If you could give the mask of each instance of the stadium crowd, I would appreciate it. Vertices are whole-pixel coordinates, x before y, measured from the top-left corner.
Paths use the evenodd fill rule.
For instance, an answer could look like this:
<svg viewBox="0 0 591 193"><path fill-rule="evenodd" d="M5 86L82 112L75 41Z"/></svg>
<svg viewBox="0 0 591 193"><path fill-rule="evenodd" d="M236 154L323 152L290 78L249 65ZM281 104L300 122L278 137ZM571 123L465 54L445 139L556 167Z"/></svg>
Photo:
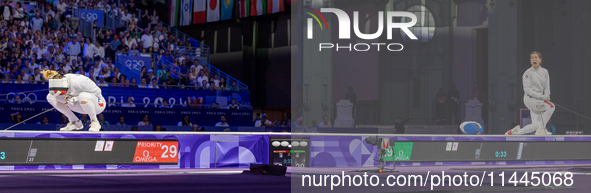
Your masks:
<svg viewBox="0 0 591 193"><path fill-rule="evenodd" d="M41 1L36 10L25 11L20 2L16 2L13 8L7 0L0 4L0 83L33 84L42 84L46 83L40 72L46 70L55 70L62 74L71 73L82 74L90 78L102 87L176 88L210 90L228 90L237 91L246 89L239 87L235 81L229 82L218 74L211 73L209 67L187 50L198 47L199 43L194 39L181 39L175 36L160 22L156 11L140 10L125 1L118 5L114 0L47 0ZM96 19L92 25L92 37L85 37L80 31L80 22L86 22L75 17L76 10L80 8L102 10L107 17L116 19L127 27L123 29L106 29L98 27ZM148 56L153 58L150 66L142 66L140 73L141 80L131 79L121 73L119 68L114 59L117 54L144 56Z"/></svg>

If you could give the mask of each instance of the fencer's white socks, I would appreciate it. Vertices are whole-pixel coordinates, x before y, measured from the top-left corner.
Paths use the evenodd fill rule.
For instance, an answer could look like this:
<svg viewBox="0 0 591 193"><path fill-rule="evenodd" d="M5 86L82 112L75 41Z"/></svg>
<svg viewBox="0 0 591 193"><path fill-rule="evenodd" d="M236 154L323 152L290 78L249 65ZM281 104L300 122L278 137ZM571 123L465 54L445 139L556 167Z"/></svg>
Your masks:
<svg viewBox="0 0 591 193"><path fill-rule="evenodd" d="M78 121L70 122L64 127L59 129L61 130L59 131L75 131L83 129L84 126L83 125L81 121L80 120L76 120Z"/></svg>
<svg viewBox="0 0 591 193"><path fill-rule="evenodd" d="M538 128L535 133L535 135L540 135L544 136L548 135L552 135L553 134L546 129L544 128Z"/></svg>
<svg viewBox="0 0 591 193"><path fill-rule="evenodd" d="M521 129L519 125L516 126L512 129L506 132L505 135L517 135L517 132Z"/></svg>
<svg viewBox="0 0 591 193"><path fill-rule="evenodd" d="M96 121L91 121L91 122L90 126L89 131L98 132L99 130L100 132L101 126L99 122L95 120Z"/></svg>

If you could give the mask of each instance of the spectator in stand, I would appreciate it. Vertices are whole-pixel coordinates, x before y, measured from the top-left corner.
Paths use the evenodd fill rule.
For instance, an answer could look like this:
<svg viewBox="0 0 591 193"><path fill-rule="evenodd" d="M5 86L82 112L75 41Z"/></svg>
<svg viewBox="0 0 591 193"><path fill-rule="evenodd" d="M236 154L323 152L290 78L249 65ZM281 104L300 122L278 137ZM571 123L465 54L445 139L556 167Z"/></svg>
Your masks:
<svg viewBox="0 0 591 193"><path fill-rule="evenodd" d="M160 124L156 124L158 125L153 126L153 131L162 131L162 126Z"/></svg>
<svg viewBox="0 0 591 193"><path fill-rule="evenodd" d="M102 42L98 42L96 43L97 47L96 52L94 56L95 58L99 57L98 58L102 63L102 59L105 58L105 49L103 45L105 44Z"/></svg>
<svg viewBox="0 0 591 193"><path fill-rule="evenodd" d="M173 61L174 63L173 56L172 58L170 50L166 50L165 53L165 55L161 57L163 58L161 59L168 61L172 63Z"/></svg>
<svg viewBox="0 0 591 193"><path fill-rule="evenodd" d="M136 83L136 78L133 78L130 80L129 87L138 88L137 81Z"/></svg>
<svg viewBox="0 0 591 193"><path fill-rule="evenodd" d="M15 21L21 21L25 16L25 11L20 2L18 2L14 5L16 6L13 10L13 17Z"/></svg>
<svg viewBox="0 0 591 193"><path fill-rule="evenodd" d="M37 122L37 124L49 124L49 117L48 116L44 116L40 122Z"/></svg>
<svg viewBox="0 0 591 193"><path fill-rule="evenodd" d="M98 52L98 48L97 48L95 43L91 43L91 41L88 37L84 46L84 57L89 59L94 57Z"/></svg>
<svg viewBox="0 0 591 193"><path fill-rule="evenodd" d="M232 99L231 101L231 105L228 106L227 109L233 109L238 110L239 108L239 107L236 102L236 99Z"/></svg>
<svg viewBox="0 0 591 193"><path fill-rule="evenodd" d="M18 96L15 96L14 101L16 101L16 104L21 104L22 100L21 100L20 96L16 95Z"/></svg>
<svg viewBox="0 0 591 193"><path fill-rule="evenodd" d="M43 18L40 17L40 13L38 12L36 13L35 14L35 18L31 19L30 23L31 23L32 30L35 32L37 31L41 31L42 25L43 27L44 22Z"/></svg>
<svg viewBox="0 0 591 193"><path fill-rule="evenodd" d="M1 6L0 9L2 12L2 16L3 16L5 21L8 21L9 19L9 15L10 17L13 13L13 8L9 5L9 1L3 1Z"/></svg>
<svg viewBox="0 0 591 193"><path fill-rule="evenodd" d="M199 72L199 77L197 79L198 86L201 87L205 86L204 84L203 86L203 81L207 81L208 80L203 70L202 70L200 71Z"/></svg>
<svg viewBox="0 0 591 193"><path fill-rule="evenodd" d="M115 52L119 50L121 45L122 45L121 41L120 41L118 36L115 36L114 40L111 42L110 43L111 51Z"/></svg>
<svg viewBox="0 0 591 193"><path fill-rule="evenodd" d="M80 53L81 53L80 49L80 45L77 40L76 38L71 38L71 40L64 48L64 53L67 53L69 57L69 61L75 60Z"/></svg>
<svg viewBox="0 0 591 193"><path fill-rule="evenodd" d="M139 56L140 54L139 50L137 50L137 48L135 44L134 43L131 47L131 48L128 55L131 56Z"/></svg>
<svg viewBox="0 0 591 193"><path fill-rule="evenodd" d="M201 84L200 90L209 90L209 86L210 86L207 81L208 80L203 80Z"/></svg>
<svg viewBox="0 0 591 193"><path fill-rule="evenodd" d="M219 77L218 74L215 74L213 80L213 84L214 82L215 87L219 89L220 85L220 81L221 82Z"/></svg>
<svg viewBox="0 0 591 193"><path fill-rule="evenodd" d="M154 78L153 77L152 82L148 87L149 88L153 88L157 89L159 88L158 83L156 78ZM151 69L150 72L151 74Z"/></svg>
<svg viewBox="0 0 591 193"><path fill-rule="evenodd" d="M324 115L323 118L323 122L322 122L317 126L320 128L328 127L332 127L332 124L330 123L328 115Z"/></svg>
<svg viewBox="0 0 591 193"><path fill-rule="evenodd" d="M224 91L227 90L227 84L225 78L221 77L221 78L220 82L218 86L218 90Z"/></svg>
<svg viewBox="0 0 591 193"><path fill-rule="evenodd" d="M192 125L192 131L196 132L200 131L199 128L200 127L196 124Z"/></svg>
<svg viewBox="0 0 591 193"><path fill-rule="evenodd" d="M69 122L68 118L63 114L60 114L60 119L58 119L57 124L65 124L69 123Z"/></svg>
<svg viewBox="0 0 591 193"><path fill-rule="evenodd" d="M168 79L166 71L168 71L164 68L160 68L157 73L157 78L159 81L158 83L160 84L165 83Z"/></svg>
<svg viewBox="0 0 591 193"><path fill-rule="evenodd" d="M103 42L105 45L109 43L114 40L114 37L112 36L112 32L111 30L107 30L105 36L102 41L103 41Z"/></svg>
<svg viewBox="0 0 591 193"><path fill-rule="evenodd" d="M138 123L137 125L142 126L148 126L153 124L148 120L148 115L146 114L144 114L141 119Z"/></svg>
<svg viewBox="0 0 591 193"><path fill-rule="evenodd" d="M216 123L215 126L218 127L229 127L229 124L225 121L227 121L227 119L225 115L222 115L221 118L220 122Z"/></svg>
<svg viewBox="0 0 591 193"><path fill-rule="evenodd" d="M228 91L240 91L240 89L237 85L236 81L232 81L231 87L228 87Z"/></svg>
<svg viewBox="0 0 591 193"><path fill-rule="evenodd" d="M34 70L34 74L33 75L35 78L35 82L37 83L41 83L45 81L42 77L41 73L40 75L40 70L39 68L35 68Z"/></svg>
<svg viewBox="0 0 591 193"><path fill-rule="evenodd" d="M151 15L150 16L151 23L150 24L154 26L154 25L158 24L159 18L160 17L156 14L156 10L153 10L153 14Z"/></svg>
<svg viewBox="0 0 591 193"><path fill-rule="evenodd" d="M198 98L194 96L192 98L188 98L188 101L190 101L189 106L189 108L201 108L202 100L201 100L202 98L200 97Z"/></svg>
<svg viewBox="0 0 591 193"><path fill-rule="evenodd" d="M82 124L87 125L90 123L86 114L80 114L80 118L79 118L82 123Z"/></svg>
<svg viewBox="0 0 591 193"><path fill-rule="evenodd" d="M291 123L291 127L303 127L304 125L304 118L305 117L301 116L296 120L296 122Z"/></svg>
<svg viewBox="0 0 591 193"><path fill-rule="evenodd" d="M150 33L150 31L147 27L143 32L145 33L141 36L141 41L143 44L143 48L145 48L152 47L154 42L154 38L153 37Z"/></svg>
<svg viewBox="0 0 591 193"><path fill-rule="evenodd" d="M19 123L23 121L22 116L20 113L21 112L17 112L10 115L11 116L11 120L10 123Z"/></svg>
<svg viewBox="0 0 591 193"><path fill-rule="evenodd" d="M146 78L147 81L150 81L154 78L154 79L158 77L154 77L153 74L153 70L151 69L150 68L147 72L147 74L143 77Z"/></svg>
<svg viewBox="0 0 591 193"><path fill-rule="evenodd" d="M141 78L141 82L139 86L137 87L142 88L147 88L148 87L146 81L146 79L145 78Z"/></svg>
<svg viewBox="0 0 591 193"><path fill-rule="evenodd" d="M273 123L269 120L267 118L267 114L265 113L263 113L260 120L256 121L255 123L255 127L273 127Z"/></svg>
<svg viewBox="0 0 591 193"><path fill-rule="evenodd" d="M49 15L48 15L47 19L44 24L44 27L54 30L56 30L58 27L58 22L53 16Z"/></svg>
<svg viewBox="0 0 591 193"><path fill-rule="evenodd" d="M128 96L127 103L122 104L121 107L136 107L133 101L134 99L134 98L130 96L129 98Z"/></svg>
<svg viewBox="0 0 591 193"><path fill-rule="evenodd" d="M194 125L190 122L190 119L188 115L185 115L182 121L178 122L177 126L190 126Z"/></svg>
<svg viewBox="0 0 591 193"><path fill-rule="evenodd" d="M23 80L21 74L17 74L16 79L17 80L12 83L19 84L23 84L26 82L24 81Z"/></svg>
<svg viewBox="0 0 591 193"><path fill-rule="evenodd" d="M123 116L121 116L120 118L119 116L118 123L117 121L116 125L125 125L125 121Z"/></svg>
<svg viewBox="0 0 591 193"><path fill-rule="evenodd" d="M191 67L190 70L188 77L189 77L189 84L187 85L193 85L191 86L197 85L197 79L199 76L197 72L195 70L196 68L195 67Z"/></svg>
<svg viewBox="0 0 591 193"><path fill-rule="evenodd" d="M4 79L0 82L3 83L12 83L12 81L10 79L10 75L8 74L4 74Z"/></svg>
<svg viewBox="0 0 591 193"><path fill-rule="evenodd" d="M98 81L97 86L102 87L107 87L108 85L108 84L105 80L104 76L100 75L98 76L99 78L99 83Z"/></svg>
<svg viewBox="0 0 591 193"><path fill-rule="evenodd" d="M161 105L157 107L160 108L171 108L171 105L169 105L167 100L163 100Z"/></svg>
<svg viewBox="0 0 591 193"><path fill-rule="evenodd" d="M100 125L110 125L108 121L105 121L104 115L103 114L99 114L98 119Z"/></svg>

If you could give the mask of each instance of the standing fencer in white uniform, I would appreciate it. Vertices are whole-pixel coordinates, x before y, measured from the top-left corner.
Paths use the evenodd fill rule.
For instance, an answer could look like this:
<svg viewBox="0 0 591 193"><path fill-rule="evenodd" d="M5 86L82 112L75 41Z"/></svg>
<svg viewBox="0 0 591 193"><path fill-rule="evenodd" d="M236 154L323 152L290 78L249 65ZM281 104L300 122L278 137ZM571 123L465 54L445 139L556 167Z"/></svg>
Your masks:
<svg viewBox="0 0 591 193"><path fill-rule="evenodd" d="M542 56L539 52L535 51L530 54L530 60L532 67L527 70L523 75L523 85L525 93L524 96L524 102L526 106L530 111L532 123L523 127L522 129L518 126L506 132L506 135L521 135L534 133L537 135L547 135L552 134L546 130L546 125L555 110L554 104L550 102L550 79L548 71L545 68L541 67L542 60Z"/></svg>
<svg viewBox="0 0 591 193"><path fill-rule="evenodd" d="M64 75L58 74L56 71L48 70L42 72L44 78L49 79L49 93L47 97L48 102L60 112L67 116L69 120L69 122L66 127L61 128L62 131L73 131L83 129L83 125L76 115L72 111L82 114L87 114L91 121L90 127L89 131L99 131L101 127L96 115L102 113L107 105L101 93L101 89L91 80L85 76L77 74L68 74Z"/></svg>

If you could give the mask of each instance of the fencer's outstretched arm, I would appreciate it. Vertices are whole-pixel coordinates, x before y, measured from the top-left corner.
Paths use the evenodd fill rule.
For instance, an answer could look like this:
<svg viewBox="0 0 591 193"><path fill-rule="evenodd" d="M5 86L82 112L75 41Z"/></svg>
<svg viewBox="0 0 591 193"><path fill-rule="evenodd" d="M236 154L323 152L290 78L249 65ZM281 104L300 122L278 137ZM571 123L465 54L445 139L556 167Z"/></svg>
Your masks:
<svg viewBox="0 0 591 193"><path fill-rule="evenodd" d="M68 78L70 84L69 95L76 96L78 96L81 92L85 92L92 93L98 96L101 94L101 89L91 80L87 77L82 75L76 74L66 74L65 77Z"/></svg>

